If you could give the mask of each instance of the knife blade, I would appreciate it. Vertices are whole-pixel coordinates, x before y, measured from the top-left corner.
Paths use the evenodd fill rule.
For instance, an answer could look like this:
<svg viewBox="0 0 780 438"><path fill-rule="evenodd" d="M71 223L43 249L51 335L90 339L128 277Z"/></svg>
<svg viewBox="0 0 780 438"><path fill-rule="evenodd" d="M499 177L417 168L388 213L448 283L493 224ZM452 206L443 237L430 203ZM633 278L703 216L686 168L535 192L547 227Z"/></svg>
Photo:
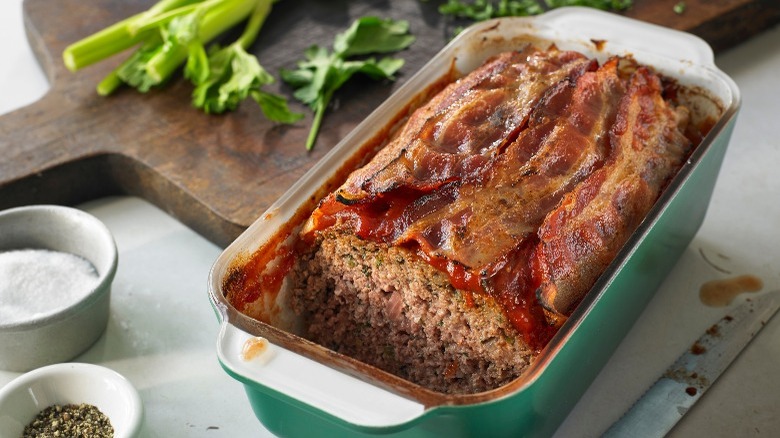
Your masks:
<svg viewBox="0 0 780 438"><path fill-rule="evenodd" d="M604 437L664 437L706 391L780 308L780 291L773 291L749 298L743 303L732 309L692 344L634 404L630 409L605 432Z"/></svg>

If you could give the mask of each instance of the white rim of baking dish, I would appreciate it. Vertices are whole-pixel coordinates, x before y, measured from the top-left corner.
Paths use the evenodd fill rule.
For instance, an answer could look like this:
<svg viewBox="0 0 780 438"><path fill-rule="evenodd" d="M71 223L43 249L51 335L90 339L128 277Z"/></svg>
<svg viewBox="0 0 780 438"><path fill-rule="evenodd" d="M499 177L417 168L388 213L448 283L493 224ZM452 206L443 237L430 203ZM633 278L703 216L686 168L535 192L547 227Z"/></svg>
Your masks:
<svg viewBox="0 0 780 438"><path fill-rule="evenodd" d="M712 142L715 136L736 113L740 103L739 91L733 80L715 66L713 52L707 43L693 35L590 8L566 7L533 17L502 18L475 24L462 32L351 132L307 173L300 179L223 252L210 272L209 286L222 323L216 350L223 367L246 380L271 388L314 408L357 426L376 427L392 427L411 421L439 405L428 406L360 379L348 376L330 367L273 344L274 355L263 365L243 364L239 358L240 346L251 335L232 325L225 306L216 296L221 296L221 280L226 274L230 261L241 255L251 254L261 247L296 214L298 207L305 204L344 163L345 158L350 156L375 135L377 127L386 124L386 114L396 114L423 89L445 75L454 61L458 71L467 72L481 63L464 53L492 38L502 38L505 45L496 47L495 52L510 49L509 44L524 34L543 41L553 41L561 49L581 51L602 61L611 55L631 55L638 61L652 66L661 73L678 79L682 85L696 85L710 91L723 105L723 117L702 142L702 146ZM551 359L551 355L535 362L527 372L529 378L509 384L511 392L497 390L479 394L456 396L458 405L492 402L526 387L536 380L538 372ZM363 410L367 396L380 398L387 397L397 404L393 409L379 409L384 415L367 420ZM337 391L322 385L336 373L349 381ZM562 344L580 324L574 320L567 333L561 333L551 343ZM578 309L576 320L581 320L596 300L588 299L586 309ZM305 370L307 381L296 387L301 371ZM494 53L481 52L482 59Z"/></svg>

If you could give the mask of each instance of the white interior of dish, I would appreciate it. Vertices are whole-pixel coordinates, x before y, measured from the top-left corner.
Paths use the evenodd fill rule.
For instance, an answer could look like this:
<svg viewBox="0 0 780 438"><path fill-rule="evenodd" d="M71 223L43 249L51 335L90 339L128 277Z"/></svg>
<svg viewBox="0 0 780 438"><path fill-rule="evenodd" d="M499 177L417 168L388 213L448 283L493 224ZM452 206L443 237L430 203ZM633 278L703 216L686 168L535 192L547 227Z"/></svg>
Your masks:
<svg viewBox="0 0 780 438"><path fill-rule="evenodd" d="M715 67L711 48L698 37L608 13L585 8L562 8L538 17L507 18L480 23L464 31L359 125L289 190L259 219L225 250L213 268L210 287L221 295L221 283L232 260L252 253L263 246L330 177L355 152L422 90L448 73L454 58L457 70L465 73L482 64L487 57L499 52L516 48L531 36L538 40L554 41L558 48L576 50L602 61L612 55L630 55L643 64L651 65L662 74L677 79L681 85L706 89L722 106L719 111L737 108L739 101L738 90L732 80ZM318 382L330 381L336 371L298 355L296 360L312 362L298 365L285 362L285 367L291 371L285 374L283 367L275 367L280 374L274 374L262 367L253 367L241 362L233 350L236 345L224 338L232 333L229 322L224 322L218 349L223 364L245 378L279 390L317 409L331 414L353 424L377 426L399 424L422 412L419 403L405 399L395 400L394 409L379 409L383 414L367 423L363 400L393 395L387 391L356 379L335 393L323 390ZM307 382L303 387L293 388L288 385L299 379L302 368L307 374ZM715 111L714 107L704 105L699 110L705 112ZM603 40L600 51L592 40ZM280 329L292 329L279 319ZM291 360L293 353L286 352L284 361Z"/></svg>

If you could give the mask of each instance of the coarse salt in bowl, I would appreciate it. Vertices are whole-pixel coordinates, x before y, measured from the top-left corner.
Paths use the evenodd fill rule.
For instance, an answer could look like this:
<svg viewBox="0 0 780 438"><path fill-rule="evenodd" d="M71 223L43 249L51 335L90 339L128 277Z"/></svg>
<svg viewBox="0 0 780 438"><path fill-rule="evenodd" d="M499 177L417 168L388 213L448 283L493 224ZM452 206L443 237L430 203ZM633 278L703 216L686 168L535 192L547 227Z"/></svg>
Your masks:
<svg viewBox="0 0 780 438"><path fill-rule="evenodd" d="M74 303L84 299L98 283L99 277L92 263L79 255L45 249L19 249L0 252L0 300L3 304L0 308L0 320L7 324L23 322L52 315Z"/></svg>
<svg viewBox="0 0 780 438"><path fill-rule="evenodd" d="M92 215L74 208L52 205L35 205L0 211L0 369L11 371L22 372L46 365L71 360L92 345L106 329L109 312L110 288L117 268L117 252L113 236L103 223Z"/></svg>

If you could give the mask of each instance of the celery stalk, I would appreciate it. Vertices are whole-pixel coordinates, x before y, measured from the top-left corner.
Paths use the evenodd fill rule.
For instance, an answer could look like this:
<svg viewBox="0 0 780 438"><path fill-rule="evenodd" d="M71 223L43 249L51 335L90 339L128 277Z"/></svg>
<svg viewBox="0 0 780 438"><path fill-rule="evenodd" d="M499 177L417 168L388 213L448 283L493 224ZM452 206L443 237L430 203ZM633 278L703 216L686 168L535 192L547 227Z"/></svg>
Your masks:
<svg viewBox="0 0 780 438"><path fill-rule="evenodd" d="M264 115L270 120L282 123L292 123L304 116L290 111L285 98L262 90L263 86L272 83L274 79L247 50L255 40L270 11L273 0L161 0L147 11L124 20L69 46L62 55L69 69L74 70L106 58L133 45L139 46L128 58L98 84L97 93L105 97L126 83L141 92L146 92L167 80L186 60L185 75L197 87L193 92L193 105L207 112L222 112L235 109L240 102L250 96L258 103ZM207 53L204 45L246 19L247 23L242 34L236 41L224 48L215 47Z"/></svg>
<svg viewBox="0 0 780 438"><path fill-rule="evenodd" d="M248 49L255 40L265 20L270 12L273 0L259 0L243 32L236 42L236 43L241 45L244 49Z"/></svg>
<svg viewBox="0 0 780 438"><path fill-rule="evenodd" d="M203 16L198 29L198 38L205 44L246 18L255 7L258 0L223 0L207 10ZM151 78L158 82L162 82L171 75L186 59L188 55L188 49L186 45L175 45L168 51L163 51L148 61L147 72Z"/></svg>
<svg viewBox="0 0 780 438"><path fill-rule="evenodd" d="M97 85L96 89L99 95L103 96L107 96L114 92L118 88L124 83L116 72L117 71L113 71L108 75Z"/></svg>
<svg viewBox="0 0 780 438"><path fill-rule="evenodd" d="M149 35L145 32L133 34L129 29L136 20L146 20L151 16L169 11L196 0L161 0L148 10L116 23L66 47L63 53L63 61L68 70L75 71L110 57L131 47L142 41Z"/></svg>
<svg viewBox="0 0 780 438"><path fill-rule="evenodd" d="M150 14L146 17L138 20L134 20L132 23L128 24L128 30L131 34L135 34L154 29L167 24L175 17L190 13L200 8L203 8L205 4L214 3L222 0L208 0L204 2L201 0L195 0L198 2L188 4L157 14Z"/></svg>

